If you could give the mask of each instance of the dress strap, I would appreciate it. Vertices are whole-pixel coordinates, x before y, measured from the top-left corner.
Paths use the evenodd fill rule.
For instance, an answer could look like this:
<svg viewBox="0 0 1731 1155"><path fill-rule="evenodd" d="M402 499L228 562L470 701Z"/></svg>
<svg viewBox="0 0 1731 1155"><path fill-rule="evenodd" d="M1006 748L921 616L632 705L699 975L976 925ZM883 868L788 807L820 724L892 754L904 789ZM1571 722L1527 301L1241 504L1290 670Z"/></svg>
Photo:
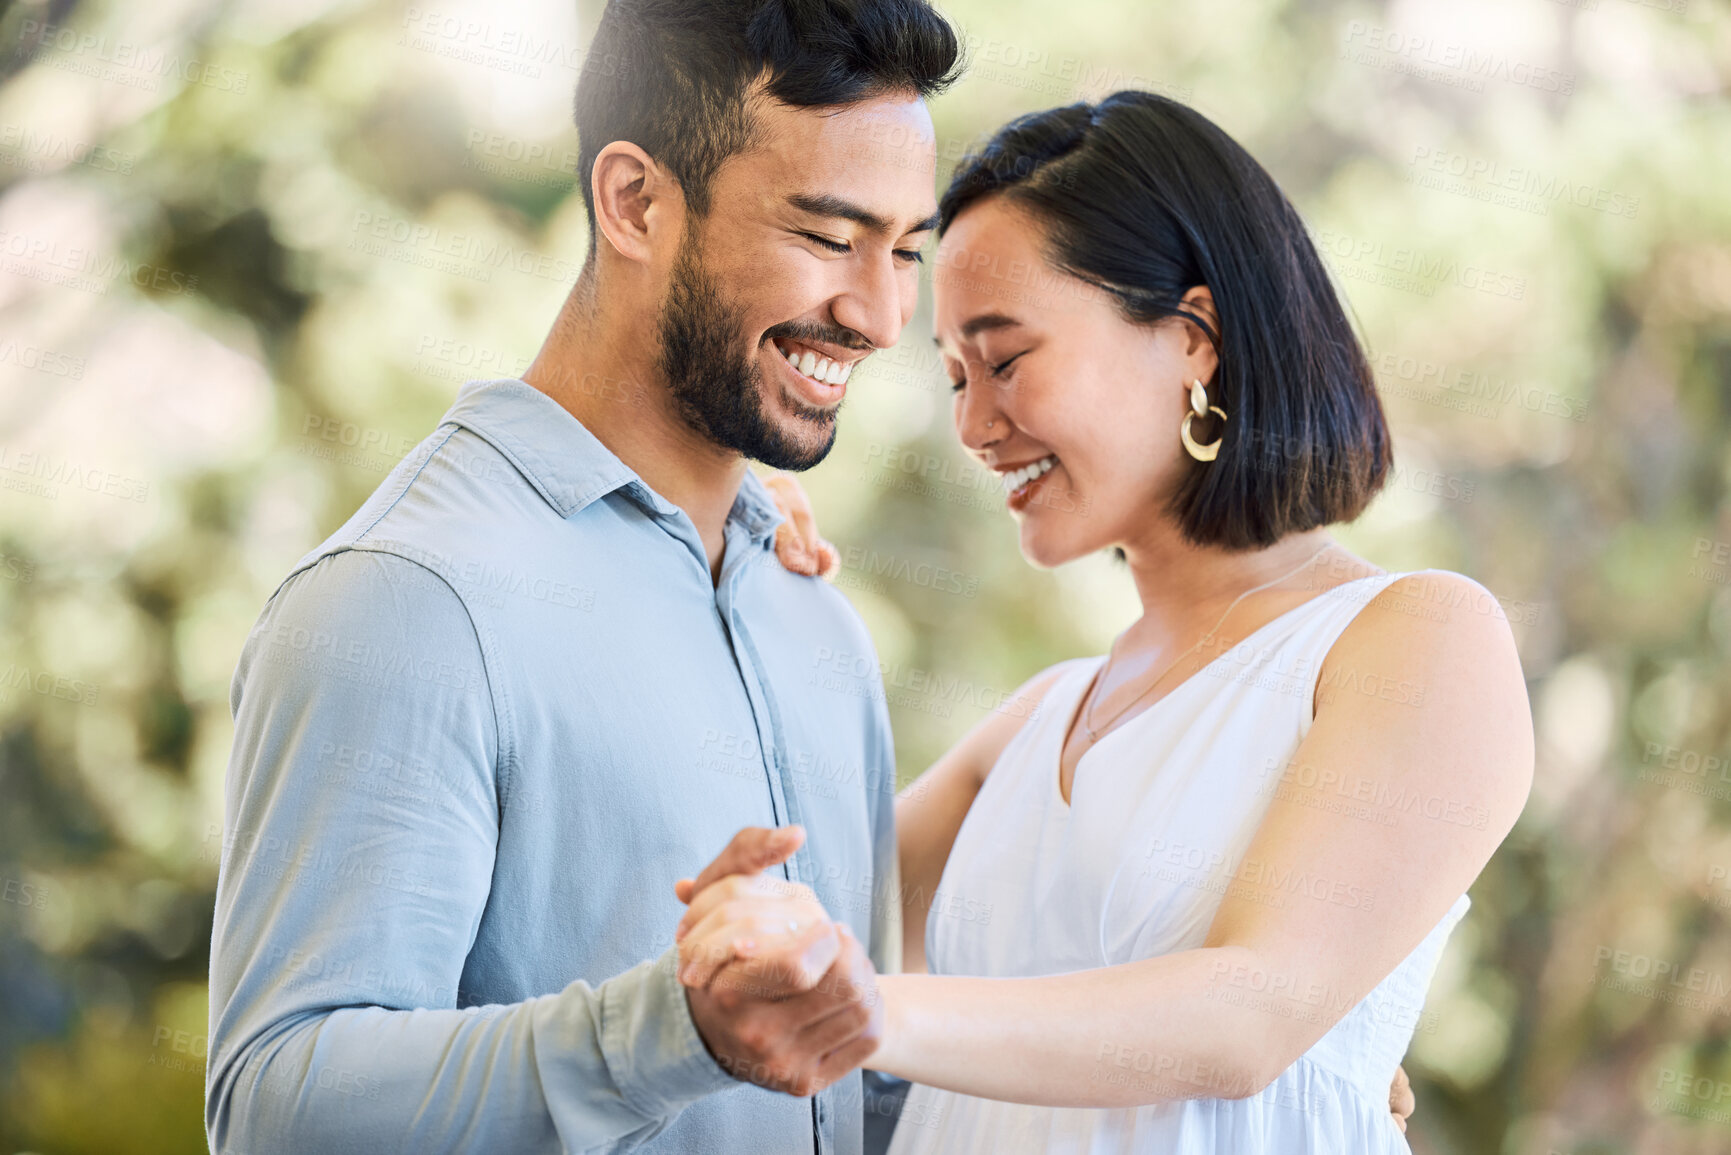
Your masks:
<svg viewBox="0 0 1731 1155"><path fill-rule="evenodd" d="M1283 643L1292 647L1294 653L1306 659L1303 702L1316 703L1324 666L1338 640L1368 606L1396 583L1413 574L1402 572L1372 575L1336 586L1300 607L1300 619ZM1362 671L1356 672L1336 672L1333 681L1350 679L1357 683L1369 676ZM1301 733L1307 733L1313 718L1313 710L1305 709L1301 717ZM1421 613L1425 608L1415 601L1412 609Z"/></svg>

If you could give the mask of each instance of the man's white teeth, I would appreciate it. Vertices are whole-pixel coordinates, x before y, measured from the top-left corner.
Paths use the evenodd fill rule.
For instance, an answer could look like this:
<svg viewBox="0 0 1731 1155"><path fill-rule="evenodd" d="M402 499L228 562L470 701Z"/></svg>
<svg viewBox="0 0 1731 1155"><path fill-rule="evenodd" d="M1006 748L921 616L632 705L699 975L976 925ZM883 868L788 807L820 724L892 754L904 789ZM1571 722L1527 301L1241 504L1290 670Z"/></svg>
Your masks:
<svg viewBox="0 0 1731 1155"><path fill-rule="evenodd" d="M1007 492L1012 492L1044 474L1057 464L1057 457L1049 455L1045 458L1004 475L1003 482Z"/></svg>
<svg viewBox="0 0 1731 1155"><path fill-rule="evenodd" d="M851 375L852 364L820 357L809 351L801 353L790 350L780 350L792 366L804 375L818 381L830 384L844 384Z"/></svg>

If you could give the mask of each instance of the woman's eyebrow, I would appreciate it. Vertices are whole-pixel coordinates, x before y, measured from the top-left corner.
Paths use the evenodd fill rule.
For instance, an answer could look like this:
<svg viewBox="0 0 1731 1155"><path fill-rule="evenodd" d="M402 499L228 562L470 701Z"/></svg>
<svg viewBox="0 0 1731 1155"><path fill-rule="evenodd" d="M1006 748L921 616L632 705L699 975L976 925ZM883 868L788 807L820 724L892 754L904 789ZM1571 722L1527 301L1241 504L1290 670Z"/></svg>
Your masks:
<svg viewBox="0 0 1731 1155"><path fill-rule="evenodd" d="M969 340L983 332L1021 326L1020 320L1002 313L985 313L972 318L959 327L959 336L964 340ZM941 344L941 340L934 335L934 344Z"/></svg>

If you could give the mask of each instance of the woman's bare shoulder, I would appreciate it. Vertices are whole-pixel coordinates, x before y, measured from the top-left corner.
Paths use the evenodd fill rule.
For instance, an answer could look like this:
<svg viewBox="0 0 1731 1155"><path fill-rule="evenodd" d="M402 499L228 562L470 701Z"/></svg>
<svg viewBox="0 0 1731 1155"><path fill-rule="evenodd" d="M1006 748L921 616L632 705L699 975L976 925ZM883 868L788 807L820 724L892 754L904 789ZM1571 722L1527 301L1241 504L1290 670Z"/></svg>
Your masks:
<svg viewBox="0 0 1731 1155"><path fill-rule="evenodd" d="M1078 674L1082 668L1092 666L1101 661L1097 656L1063 660L1032 676L1004 698L989 716L974 726L957 746L955 752L964 759L970 773L983 781L1009 744L1024 727L1043 713L1050 692L1066 675Z"/></svg>
<svg viewBox="0 0 1731 1155"><path fill-rule="evenodd" d="M1361 692L1337 693L1318 700L1317 719L1327 712L1367 734L1377 733L1390 742L1446 743L1473 753L1452 763L1456 776L1483 776L1486 789L1503 795L1512 808L1507 816L1511 823L1530 785L1533 763L1533 728L1523 669L1509 619L1500 601L1479 582L1455 572L1430 570L1403 575L1380 591L1343 631L1322 665L1322 684L1360 688ZM1390 685L1403 687L1399 695L1381 692Z"/></svg>
<svg viewBox="0 0 1731 1155"><path fill-rule="evenodd" d="M1342 637L1342 641L1418 646L1427 653L1443 650L1475 652L1501 664L1519 665L1510 619L1499 598L1480 583L1464 574L1443 570L1425 570L1400 575L1372 599Z"/></svg>

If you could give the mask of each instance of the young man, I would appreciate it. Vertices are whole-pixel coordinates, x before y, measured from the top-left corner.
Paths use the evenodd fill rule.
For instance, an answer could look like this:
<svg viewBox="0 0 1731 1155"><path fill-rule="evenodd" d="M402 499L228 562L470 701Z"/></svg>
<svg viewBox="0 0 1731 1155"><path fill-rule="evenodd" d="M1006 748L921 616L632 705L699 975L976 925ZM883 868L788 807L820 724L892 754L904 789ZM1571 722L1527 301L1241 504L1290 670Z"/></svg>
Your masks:
<svg viewBox="0 0 1731 1155"><path fill-rule="evenodd" d="M958 39L922 0L615 0L602 17L577 94L582 176L594 234L585 270L525 379L469 383L438 427L335 535L304 557L270 599L244 649L231 691L235 722L212 953L207 1128L215 1152L551 1151L858 1152L862 1120L858 1063L875 1045L873 969L860 944L886 945L871 896L894 886L893 753L870 637L837 591L782 569L770 549L779 515L745 460L798 470L823 459L852 366L897 338L916 305L918 248L935 222L933 131L923 101L954 76ZM687 994L674 977L675 878L692 874L741 827L795 824L810 838L781 868L848 927L817 990Z"/></svg>

